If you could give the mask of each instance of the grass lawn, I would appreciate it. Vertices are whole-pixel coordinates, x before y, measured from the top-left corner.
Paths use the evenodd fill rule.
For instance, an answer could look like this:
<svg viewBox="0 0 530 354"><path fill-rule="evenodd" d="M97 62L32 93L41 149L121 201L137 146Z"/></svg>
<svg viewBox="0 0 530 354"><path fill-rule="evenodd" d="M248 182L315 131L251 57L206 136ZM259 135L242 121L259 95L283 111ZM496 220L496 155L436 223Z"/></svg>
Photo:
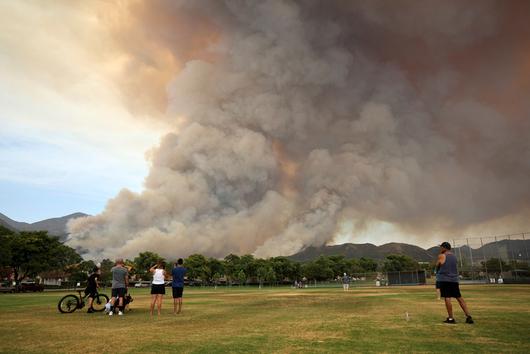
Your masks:
<svg viewBox="0 0 530 354"><path fill-rule="evenodd" d="M178 352L201 353L224 352L246 353L263 352L389 352L453 352L530 353L530 285L463 285L462 292L476 321L474 325L465 324L463 314L454 300L456 325L447 325L442 323L446 316L443 301L436 300L434 286L371 288L355 288L346 293L338 288L305 289L273 288L260 289L253 288L185 289L183 313L176 316L172 314L171 288L165 297L161 317L150 318L148 309L150 298L149 289L133 289L132 310L123 316L106 316L101 313L87 314L85 309L69 314L59 314L55 305L65 292L49 292L34 294L0 294L0 353L155 353ZM407 322L405 312L410 315Z"/></svg>

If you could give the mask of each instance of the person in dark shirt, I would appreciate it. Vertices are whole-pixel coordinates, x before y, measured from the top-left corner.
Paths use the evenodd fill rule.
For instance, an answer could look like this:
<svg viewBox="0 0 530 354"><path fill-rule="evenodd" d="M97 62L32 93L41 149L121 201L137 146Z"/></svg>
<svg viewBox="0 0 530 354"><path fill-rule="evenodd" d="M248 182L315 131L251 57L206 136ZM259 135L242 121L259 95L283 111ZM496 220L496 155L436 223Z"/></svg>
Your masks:
<svg viewBox="0 0 530 354"><path fill-rule="evenodd" d="M174 314L178 314L181 313L182 307L182 300L184 284L184 277L187 271L187 270L183 265L183 261L180 257L175 265L172 271L172 276L173 278L172 283L172 287L174 303Z"/></svg>
<svg viewBox="0 0 530 354"><path fill-rule="evenodd" d="M99 289L99 285L98 281L100 277L101 272L99 268L95 267L90 275L88 279L87 286L85 290L85 296L88 295L88 308L87 313L92 313L94 312L93 305L94 297L95 299L97 292L98 287Z"/></svg>
<svg viewBox="0 0 530 354"><path fill-rule="evenodd" d="M459 281L457 267L457 260L454 254L450 253L451 245L447 242L443 242L440 246L440 254L439 254L436 266L437 272L437 280L439 284L441 296L444 298L447 311L449 317L443 322L451 324L457 323L453 317L451 298L456 298L459 304L466 316L466 323L470 324L474 323L466 304L460 292L459 285Z"/></svg>

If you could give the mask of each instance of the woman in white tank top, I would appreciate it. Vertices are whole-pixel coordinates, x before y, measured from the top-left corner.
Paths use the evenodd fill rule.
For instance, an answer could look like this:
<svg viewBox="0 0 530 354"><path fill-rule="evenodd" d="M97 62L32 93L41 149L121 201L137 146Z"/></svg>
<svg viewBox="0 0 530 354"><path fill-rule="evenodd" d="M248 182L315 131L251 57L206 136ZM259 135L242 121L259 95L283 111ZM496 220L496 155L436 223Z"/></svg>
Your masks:
<svg viewBox="0 0 530 354"><path fill-rule="evenodd" d="M165 293L165 262L160 262L150 268L150 271L153 275L153 279L151 289L151 297L152 297L151 301L150 312L151 316L153 315L155 303L157 304L158 316L160 316L163 296Z"/></svg>

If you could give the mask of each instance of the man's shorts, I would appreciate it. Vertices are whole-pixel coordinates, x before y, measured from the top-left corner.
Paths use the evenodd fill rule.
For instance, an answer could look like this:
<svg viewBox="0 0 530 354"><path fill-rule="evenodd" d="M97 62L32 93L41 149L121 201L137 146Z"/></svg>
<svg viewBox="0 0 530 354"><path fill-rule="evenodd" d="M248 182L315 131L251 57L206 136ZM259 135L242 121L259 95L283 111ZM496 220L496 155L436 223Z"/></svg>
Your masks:
<svg viewBox="0 0 530 354"><path fill-rule="evenodd" d="M163 284L152 284L151 289L151 294L165 294L165 285Z"/></svg>
<svg viewBox="0 0 530 354"><path fill-rule="evenodd" d="M182 298L183 292L183 287L172 287L173 297L174 298Z"/></svg>
<svg viewBox="0 0 530 354"><path fill-rule="evenodd" d="M91 288L87 287L85 290L85 296L92 297L90 298L95 298L97 293L97 289L95 288Z"/></svg>
<svg viewBox="0 0 530 354"><path fill-rule="evenodd" d="M125 296L127 292L126 288L112 288L111 295L113 297L123 297Z"/></svg>
<svg viewBox="0 0 530 354"><path fill-rule="evenodd" d="M448 298L460 298L461 294L459 288L459 283L457 282L442 282L444 281L438 283L440 283L440 293L441 297Z"/></svg>
<svg viewBox="0 0 530 354"><path fill-rule="evenodd" d="M440 281L436 281L435 289L436 287L436 289L440 289Z"/></svg>

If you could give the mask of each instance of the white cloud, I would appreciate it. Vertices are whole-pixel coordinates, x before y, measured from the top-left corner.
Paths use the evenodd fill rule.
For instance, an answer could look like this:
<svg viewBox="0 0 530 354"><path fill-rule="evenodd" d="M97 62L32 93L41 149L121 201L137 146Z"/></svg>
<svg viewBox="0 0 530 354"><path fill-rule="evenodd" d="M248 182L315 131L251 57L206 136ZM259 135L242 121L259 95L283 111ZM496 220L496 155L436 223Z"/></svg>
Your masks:
<svg viewBox="0 0 530 354"><path fill-rule="evenodd" d="M51 7L43 7L37 3L12 2L0 4L0 56L0 180L37 185L48 188L106 199L124 187L139 191L148 168L144 155L146 151L156 144L164 128L162 123L154 125L152 121L141 120L134 117L124 108L120 94L108 74L106 63L98 59L101 55L96 52L106 44L96 42L103 32L93 13L74 6L62 6L60 2Z"/></svg>

